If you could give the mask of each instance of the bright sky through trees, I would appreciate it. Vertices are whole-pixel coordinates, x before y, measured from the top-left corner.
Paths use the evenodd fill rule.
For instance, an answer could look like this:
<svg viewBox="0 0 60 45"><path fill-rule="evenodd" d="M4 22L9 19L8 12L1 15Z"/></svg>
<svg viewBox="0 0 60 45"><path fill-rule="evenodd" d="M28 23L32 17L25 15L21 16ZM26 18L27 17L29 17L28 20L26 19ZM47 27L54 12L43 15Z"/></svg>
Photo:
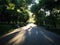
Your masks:
<svg viewBox="0 0 60 45"><path fill-rule="evenodd" d="M47 11L45 12L47 17L48 16L50 15L50 11Z"/></svg>
<svg viewBox="0 0 60 45"><path fill-rule="evenodd" d="M28 6L28 10L30 10L31 6L35 5L33 4L32 4Z"/></svg>
<svg viewBox="0 0 60 45"><path fill-rule="evenodd" d="M33 4L31 4L28 6L28 10L30 10L31 6L35 5L34 4L34 3L38 4L39 2L39 0L32 0L32 2Z"/></svg>
<svg viewBox="0 0 60 45"><path fill-rule="evenodd" d="M35 0L36 4L40 3L39 2L39 0Z"/></svg>

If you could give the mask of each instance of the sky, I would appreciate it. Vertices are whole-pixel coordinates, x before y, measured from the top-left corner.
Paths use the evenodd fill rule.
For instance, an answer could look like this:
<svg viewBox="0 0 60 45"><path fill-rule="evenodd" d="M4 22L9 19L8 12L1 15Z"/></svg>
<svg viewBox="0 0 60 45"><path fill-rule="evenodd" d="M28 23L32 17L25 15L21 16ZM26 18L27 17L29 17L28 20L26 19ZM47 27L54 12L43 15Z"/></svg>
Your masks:
<svg viewBox="0 0 60 45"><path fill-rule="evenodd" d="M40 3L39 2L39 0L35 0L36 4Z"/></svg>
<svg viewBox="0 0 60 45"><path fill-rule="evenodd" d="M28 7L28 10L30 10L31 6L33 6L35 2L37 5L39 2L39 0L32 0L32 4L31 3Z"/></svg>
<svg viewBox="0 0 60 45"><path fill-rule="evenodd" d="M34 1L35 1L36 4L40 3L39 2L39 0L34 0L32 1L33 3L33 4L32 4L28 6L28 10L30 10L31 6L33 6L34 5ZM45 12L47 17L48 16L50 15L50 11L47 11ZM41 8L41 11L43 11L45 10Z"/></svg>

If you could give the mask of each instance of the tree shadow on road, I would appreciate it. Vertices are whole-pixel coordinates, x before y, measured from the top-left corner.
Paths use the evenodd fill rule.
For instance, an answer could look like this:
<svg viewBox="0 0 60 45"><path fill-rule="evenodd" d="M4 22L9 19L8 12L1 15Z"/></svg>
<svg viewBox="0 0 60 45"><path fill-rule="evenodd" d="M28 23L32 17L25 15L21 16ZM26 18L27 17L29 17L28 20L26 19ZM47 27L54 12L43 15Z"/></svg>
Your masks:
<svg viewBox="0 0 60 45"><path fill-rule="evenodd" d="M0 38L0 45L5 45L8 41L9 43L9 40L15 37L19 32L18 30L17 32L15 32L7 36Z"/></svg>
<svg viewBox="0 0 60 45"><path fill-rule="evenodd" d="M22 45L54 45L54 43L49 40L46 39L41 33L42 33L41 30L38 30L37 27L34 27L27 29L25 35L26 36L24 42L23 41Z"/></svg>
<svg viewBox="0 0 60 45"><path fill-rule="evenodd" d="M24 30L23 30L20 32L18 31L14 33L0 39L0 45L6 45L4 44L8 45L60 45L60 43L56 43L59 41L55 42L54 41L51 37L50 37L44 34L47 32L44 33L44 31L41 31L43 30L39 28L38 30L36 25L35 27L29 27L28 29ZM57 39L56 37L55 39ZM48 34L49 34L49 33L48 32ZM8 44L8 43L9 43L10 44Z"/></svg>

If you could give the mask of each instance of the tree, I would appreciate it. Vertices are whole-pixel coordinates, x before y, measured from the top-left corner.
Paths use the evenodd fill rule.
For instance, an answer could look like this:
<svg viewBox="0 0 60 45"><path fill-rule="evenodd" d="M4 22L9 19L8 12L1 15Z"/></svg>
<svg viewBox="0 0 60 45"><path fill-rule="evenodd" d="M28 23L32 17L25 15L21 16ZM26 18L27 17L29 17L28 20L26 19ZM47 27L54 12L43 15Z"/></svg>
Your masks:
<svg viewBox="0 0 60 45"><path fill-rule="evenodd" d="M31 2L31 0L27 1L29 0L1 0L0 3L1 1L0 6L1 4L0 8L1 12L0 10L0 18L1 16L0 22L6 22L11 23L9 22L15 23L19 22L22 23L20 22L26 23L27 19L28 21L29 15L27 11L26 11L28 6ZM29 3L29 1L30 1L30 2Z"/></svg>
<svg viewBox="0 0 60 45"><path fill-rule="evenodd" d="M45 26L46 26L50 28L52 30L53 29L59 32L60 31L55 29L60 29L60 0L40 0L38 4L34 4L31 8L31 12L33 12L36 16L35 20L36 18L36 23L39 25L43 24L42 25L44 24L42 23L44 18ZM46 15L46 11L49 11L50 13L47 17ZM42 8L42 13L41 11ZM42 21L41 22L41 20L42 20Z"/></svg>

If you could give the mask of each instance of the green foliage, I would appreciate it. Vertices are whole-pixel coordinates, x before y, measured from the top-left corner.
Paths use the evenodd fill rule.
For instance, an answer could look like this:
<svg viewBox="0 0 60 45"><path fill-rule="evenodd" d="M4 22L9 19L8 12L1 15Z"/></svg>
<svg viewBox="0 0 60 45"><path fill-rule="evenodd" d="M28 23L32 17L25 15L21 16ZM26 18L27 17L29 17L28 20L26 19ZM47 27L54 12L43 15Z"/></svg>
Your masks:
<svg viewBox="0 0 60 45"><path fill-rule="evenodd" d="M41 12L37 15L36 16L35 20L36 19L37 19L36 22L37 24L41 26L44 25L45 25L45 13L43 11L39 11Z"/></svg>
<svg viewBox="0 0 60 45"><path fill-rule="evenodd" d="M37 14L39 9L40 9L37 4L35 5L33 5L31 9L31 13L32 12L36 14Z"/></svg>
<svg viewBox="0 0 60 45"><path fill-rule="evenodd" d="M3 23L3 25L0 24L0 34L2 34L2 31L4 35L5 33L10 31L10 29L16 28L16 24L19 24L19 26L23 26L26 25L27 21L29 18L29 14L26 10L28 9L25 7L29 7L27 6L33 1L31 0L0 0L0 23ZM6 24L6 25L5 26L5 24Z"/></svg>
<svg viewBox="0 0 60 45"><path fill-rule="evenodd" d="M28 12L26 10L26 6L24 5L28 5L26 3L26 1L28 2L28 0L15 0L14 1L12 0L1 0L2 3L0 3L1 6L0 7L1 12L0 10L0 15L1 19L0 22L6 22L11 23L11 22L16 24L18 22L22 22L26 23L27 19L28 21L29 16Z"/></svg>
<svg viewBox="0 0 60 45"><path fill-rule="evenodd" d="M46 28L54 32L59 33L60 27L60 0L54 1L56 0L40 0L39 3L40 4L34 4L31 8L31 12L33 12L36 16L35 21L36 19L36 24L41 26L44 25L46 27L48 27ZM50 15L46 16L46 12L45 14L46 11L50 11ZM45 10L43 11L39 10L42 9L41 8ZM51 7L50 8L50 6L51 6Z"/></svg>
<svg viewBox="0 0 60 45"><path fill-rule="evenodd" d="M32 3L32 0L26 0L26 4L28 5Z"/></svg>
<svg viewBox="0 0 60 45"><path fill-rule="evenodd" d="M32 11L35 16L36 24L43 26L42 25L49 27L50 29L60 29L60 0L54 1L56 0L39 0L39 3L38 4L34 3L34 4L31 8L31 13ZM0 0L0 22L7 22L9 24L17 24L17 22L20 26L24 26L25 24L26 23L27 23L28 18L29 20L29 15L27 11L26 12L28 5L30 5L32 2L32 0ZM50 15L48 16L47 17L45 12L47 11L50 11ZM41 8L45 10L43 11L39 10L42 9ZM56 31L58 32L60 30Z"/></svg>

